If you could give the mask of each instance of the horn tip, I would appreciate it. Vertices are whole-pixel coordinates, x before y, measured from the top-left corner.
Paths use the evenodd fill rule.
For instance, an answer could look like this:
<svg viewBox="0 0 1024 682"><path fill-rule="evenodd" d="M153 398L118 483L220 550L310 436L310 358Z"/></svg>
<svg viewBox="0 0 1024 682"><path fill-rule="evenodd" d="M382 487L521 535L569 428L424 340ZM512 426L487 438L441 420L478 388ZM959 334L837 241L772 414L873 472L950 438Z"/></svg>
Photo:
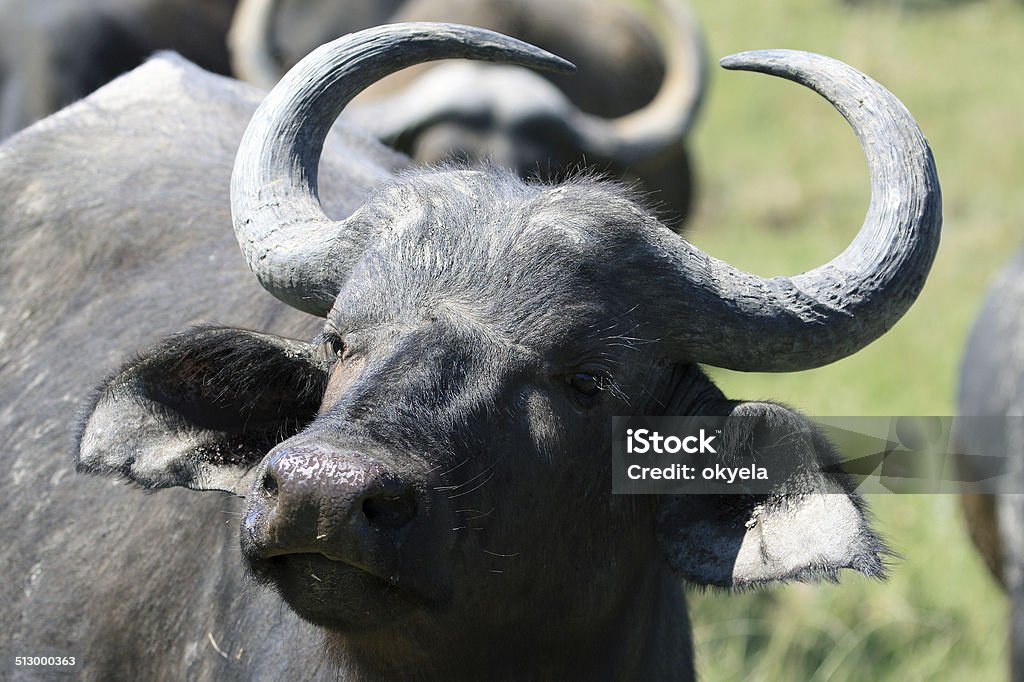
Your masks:
<svg viewBox="0 0 1024 682"><path fill-rule="evenodd" d="M573 63L557 55L548 52L545 56L544 68L552 72L567 75L575 74L577 71L577 66Z"/></svg>
<svg viewBox="0 0 1024 682"><path fill-rule="evenodd" d="M729 70L770 71L791 64L795 58L804 57L810 54L795 50L778 49L757 50L746 51L726 56L720 59L720 66Z"/></svg>
<svg viewBox="0 0 1024 682"><path fill-rule="evenodd" d="M462 24L425 22L420 23L414 22L409 24L389 25L378 27L382 29L393 29L400 26L409 31L426 31L430 33L439 32L453 34L463 41L475 42L481 45L487 44L498 50L489 57L475 57L491 60L499 61L556 73L569 74L575 73L577 69L575 64L545 49L521 40L490 30Z"/></svg>

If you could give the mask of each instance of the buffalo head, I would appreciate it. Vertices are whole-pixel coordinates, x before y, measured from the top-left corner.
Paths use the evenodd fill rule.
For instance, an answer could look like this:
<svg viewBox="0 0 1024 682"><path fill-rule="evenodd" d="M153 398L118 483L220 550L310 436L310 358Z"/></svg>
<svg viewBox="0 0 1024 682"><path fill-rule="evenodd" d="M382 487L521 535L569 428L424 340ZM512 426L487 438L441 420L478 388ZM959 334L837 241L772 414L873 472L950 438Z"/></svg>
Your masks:
<svg viewBox="0 0 1024 682"><path fill-rule="evenodd" d="M939 189L929 148L906 109L882 87L840 62L805 53L768 50L724 59L726 68L757 70L792 79L822 94L849 120L862 142L872 175L872 201L865 223L852 245L836 259L801 276L763 279L710 257L669 230L618 185L583 178L556 185L526 183L508 171L440 166L406 172L380 187L349 216L325 216L317 195L317 165L326 132L351 97L386 73L429 58L470 57L565 69L565 63L542 51L486 31L451 25L411 24L375 28L325 45L300 62L265 99L241 143L231 187L236 238L262 286L284 302L325 319L322 333L309 343L224 328L201 328L172 338L125 366L101 389L81 430L79 464L84 470L115 473L151 488L172 486L224 490L248 497L240 532L244 558L256 578L273 586L297 613L326 629L348 663L379 674L544 670L556 677L594 665L593 642L608 642L606 652L628 679L662 653L658 666L685 656L689 631L677 575L704 584L728 586L833 576L844 567L879 576L884 548L866 524L860 499L843 483L810 474L763 500L611 495L611 418L618 414L726 414L725 443L745 443L744 429L791 425L798 457L828 460L828 446L796 413L775 404L728 401L698 367L699 362L748 371L794 371L823 365L855 352L888 330L915 300L937 247L940 223ZM746 457L738 445L722 457Z"/></svg>

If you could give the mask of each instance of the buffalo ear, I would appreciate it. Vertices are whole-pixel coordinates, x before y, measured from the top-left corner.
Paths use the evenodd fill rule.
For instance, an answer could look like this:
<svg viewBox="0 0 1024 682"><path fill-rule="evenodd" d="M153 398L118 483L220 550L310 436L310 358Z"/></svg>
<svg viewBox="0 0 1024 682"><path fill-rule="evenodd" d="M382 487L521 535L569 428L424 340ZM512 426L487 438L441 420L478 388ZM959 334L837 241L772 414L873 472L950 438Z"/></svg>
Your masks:
<svg viewBox="0 0 1024 682"><path fill-rule="evenodd" d="M165 340L123 367L101 387L82 419L77 440L77 467L80 472L118 475L150 489L180 486L200 490L222 490L245 496L251 473L271 447L297 432L315 417L326 383L326 369L314 346L269 335L234 329L205 327L193 329Z"/></svg>
<svg viewBox="0 0 1024 682"><path fill-rule="evenodd" d="M769 403L736 403L725 422L718 456L723 465L743 466L755 461L770 470L774 463L789 473L775 491L757 495L673 495L660 498L657 520L658 539L671 566L685 578L697 584L727 587L751 586L779 581L836 580L840 569L849 568L874 577L884 577L883 557L891 552L869 526L864 503L845 474L835 473L837 458L831 443L804 417L784 407Z"/></svg>

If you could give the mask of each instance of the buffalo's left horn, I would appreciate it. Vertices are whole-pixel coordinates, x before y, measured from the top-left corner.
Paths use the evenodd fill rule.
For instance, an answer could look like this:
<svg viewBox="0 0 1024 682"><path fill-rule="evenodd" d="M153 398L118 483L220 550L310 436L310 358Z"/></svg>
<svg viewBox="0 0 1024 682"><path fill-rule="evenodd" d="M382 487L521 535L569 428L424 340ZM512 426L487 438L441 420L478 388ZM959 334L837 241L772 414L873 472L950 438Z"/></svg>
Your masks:
<svg viewBox="0 0 1024 682"><path fill-rule="evenodd" d="M675 235L657 233L664 260L657 266L672 273L656 295L670 324L661 334L681 358L738 370L759 371L796 371L820 366L852 354L889 330L907 310L921 291L938 246L942 219L940 188L930 147L915 121L899 100L879 84L841 62L823 56L787 50L770 50L737 54L721 60L725 68L758 71L793 80L821 94L847 119L857 134L868 163L871 180L871 201L865 221L853 242L833 261L794 277L763 278L735 268L704 253Z"/></svg>
<svg viewBox="0 0 1024 682"><path fill-rule="evenodd" d="M365 234L366 227L329 219L322 210L317 191L317 170L326 134L344 107L356 94L383 77L414 64L438 59L461 58L495 61L571 73L572 64L539 48L494 32L466 26L438 23L410 23L380 26L346 36L317 48L288 72L257 109L243 137L233 168L231 187L232 215L236 237L250 266L264 288L293 307L323 317L329 312L335 297L373 234Z"/></svg>

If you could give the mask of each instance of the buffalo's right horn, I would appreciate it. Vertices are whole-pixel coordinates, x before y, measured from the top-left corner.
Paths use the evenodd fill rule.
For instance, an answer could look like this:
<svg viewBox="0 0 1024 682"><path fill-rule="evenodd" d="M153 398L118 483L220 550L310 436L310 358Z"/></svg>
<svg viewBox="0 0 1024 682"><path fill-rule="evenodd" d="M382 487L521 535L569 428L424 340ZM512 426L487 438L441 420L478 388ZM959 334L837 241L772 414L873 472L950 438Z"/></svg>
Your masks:
<svg viewBox="0 0 1024 682"><path fill-rule="evenodd" d="M329 219L322 209L317 192L317 169L326 135L344 107L355 95L378 80L403 68L426 61L450 58L487 60L570 73L574 65L550 53L513 38L479 28L441 23L413 23L386 25L351 34L317 48L288 72L257 109L244 135L235 160L231 184L231 204L235 234L253 272L268 291L291 306L324 317L354 264L361 258L367 241L376 235L364 233L366 228Z"/></svg>

